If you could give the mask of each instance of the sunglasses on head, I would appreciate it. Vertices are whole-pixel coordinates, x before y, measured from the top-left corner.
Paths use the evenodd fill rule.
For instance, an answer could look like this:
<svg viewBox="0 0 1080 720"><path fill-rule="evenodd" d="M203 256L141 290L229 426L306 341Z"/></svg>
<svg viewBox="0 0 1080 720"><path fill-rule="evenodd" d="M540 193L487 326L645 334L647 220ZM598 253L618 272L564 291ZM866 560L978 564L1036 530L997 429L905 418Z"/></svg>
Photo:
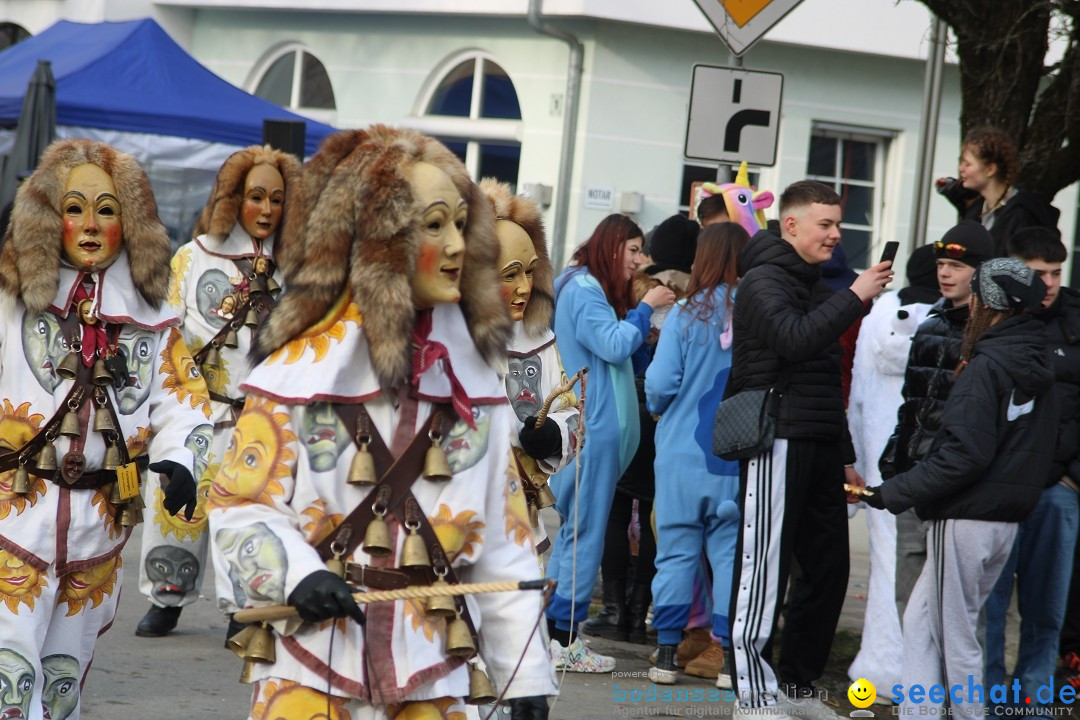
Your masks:
<svg viewBox="0 0 1080 720"><path fill-rule="evenodd" d="M959 259L963 257L967 254L967 250L966 246L958 243L950 243L946 244L941 241L934 242L935 253L942 254L951 259Z"/></svg>

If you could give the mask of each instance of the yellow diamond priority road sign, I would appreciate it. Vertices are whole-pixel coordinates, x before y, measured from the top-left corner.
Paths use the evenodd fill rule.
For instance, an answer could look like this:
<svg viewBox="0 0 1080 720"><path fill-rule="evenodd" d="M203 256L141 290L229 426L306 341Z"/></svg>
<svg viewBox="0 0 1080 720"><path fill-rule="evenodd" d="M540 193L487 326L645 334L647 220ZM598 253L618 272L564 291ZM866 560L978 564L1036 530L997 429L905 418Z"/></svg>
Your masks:
<svg viewBox="0 0 1080 720"><path fill-rule="evenodd" d="M693 0L734 55L741 56L774 25L802 0Z"/></svg>

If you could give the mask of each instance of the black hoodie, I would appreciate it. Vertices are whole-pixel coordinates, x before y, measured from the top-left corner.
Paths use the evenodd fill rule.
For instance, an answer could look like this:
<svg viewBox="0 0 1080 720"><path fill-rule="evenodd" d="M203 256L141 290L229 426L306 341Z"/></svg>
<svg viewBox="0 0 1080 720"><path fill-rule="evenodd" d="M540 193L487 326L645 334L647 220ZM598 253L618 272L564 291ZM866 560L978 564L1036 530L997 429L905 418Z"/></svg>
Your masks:
<svg viewBox="0 0 1080 720"><path fill-rule="evenodd" d="M909 471L896 476L881 486L882 501L895 514L914 506L920 519L964 519L1011 522L1021 522L1038 502L1053 454L1057 434L1058 404L1055 394L1049 392L1055 379L1044 324L1029 314L1008 318L989 329L976 343L968 367L958 376L944 409L941 427L928 457Z"/></svg>
<svg viewBox="0 0 1080 720"><path fill-rule="evenodd" d="M855 462L847 429L841 378L841 359L840 336L864 313L863 304L848 287L836 293L822 280L819 267L803 260L789 243L767 231L760 231L742 251L739 261L741 280L736 293L733 317L733 363L727 395L749 389L774 387L782 369L790 368L786 391L782 394L778 408L776 437L841 443L844 462Z"/></svg>

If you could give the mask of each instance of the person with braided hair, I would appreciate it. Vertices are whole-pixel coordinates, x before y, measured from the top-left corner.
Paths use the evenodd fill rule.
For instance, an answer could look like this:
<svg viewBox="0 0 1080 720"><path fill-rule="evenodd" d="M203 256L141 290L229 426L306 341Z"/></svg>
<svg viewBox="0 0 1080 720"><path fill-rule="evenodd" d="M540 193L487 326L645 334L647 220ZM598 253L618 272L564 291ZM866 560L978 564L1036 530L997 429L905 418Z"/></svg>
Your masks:
<svg viewBox="0 0 1080 720"><path fill-rule="evenodd" d="M1037 504L1055 451L1058 401L1051 391L1055 377L1044 324L1032 314L1040 308L1047 288L1035 272L1015 258L997 258L982 262L972 278L971 316L964 334L956 381L945 405L941 427L925 460L871 489L864 500L868 506L897 514L913 506L921 519L929 521L926 562L913 590L903 618L903 687L957 686L983 685L983 653L976 633L980 611L1009 556L1020 523ZM944 700L954 715L980 716L989 697L965 695ZM901 714L919 712L906 697Z"/></svg>
<svg viewBox="0 0 1080 720"><path fill-rule="evenodd" d="M248 396L206 501L214 556L239 583L248 608L288 603L300 617L249 630L244 681L253 684L251 717L382 719L455 716L467 702L490 702L479 657L515 720L547 720L547 696L556 693L553 668L540 629L541 594L523 591L373 603L358 607L352 590L537 579L539 572L524 495L510 464L513 412L496 366L504 362L512 325L497 281L498 242L492 208L455 155L440 143L413 131L377 126L330 135L310 159L290 196L281 245L288 288L257 333L251 352L256 364L240 389ZM253 633L264 639L252 653Z"/></svg>
<svg viewBox="0 0 1080 720"><path fill-rule="evenodd" d="M80 718L79 684L61 701L43 689L51 672L86 678L97 637L113 623L124 572L120 554L142 514L140 492L147 470L166 476L160 483L162 514L192 518L196 503L195 469L198 461L192 440L211 417L206 385L178 329L179 319L167 304L169 239L158 215L149 180L134 158L100 142L65 138L50 145L33 174L20 186L0 258L0 569L0 655L3 671L0 717L42 718L42 710L74 720Z"/></svg>
<svg viewBox="0 0 1080 720"><path fill-rule="evenodd" d="M183 323L180 329L207 383L213 415L191 443L197 457L196 478L201 490L195 515L190 522L170 518L162 512L160 487L152 481L146 490L146 504L151 510L151 522L145 523L142 535L139 590L152 604L134 631L140 637L162 637L175 628L183 608L198 599L207 558L205 500L210 476L223 457L244 399L238 388L250 369L247 355L255 330L274 304L284 279L274 259L280 255L279 233L288 187L299 178L300 162L293 156L267 146L253 145L230 155L219 170L213 189L196 226L194 239L180 247L172 258L168 303ZM216 593L221 610L231 613L238 608L233 585L224 571L217 574ZM229 636L240 629L231 624Z"/></svg>

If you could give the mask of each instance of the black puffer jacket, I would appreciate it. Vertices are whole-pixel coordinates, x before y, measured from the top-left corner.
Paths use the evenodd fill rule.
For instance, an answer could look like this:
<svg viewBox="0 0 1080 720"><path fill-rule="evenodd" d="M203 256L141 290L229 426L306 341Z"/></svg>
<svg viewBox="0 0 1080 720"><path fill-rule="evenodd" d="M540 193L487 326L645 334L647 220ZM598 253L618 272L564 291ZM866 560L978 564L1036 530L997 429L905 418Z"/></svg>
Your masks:
<svg viewBox="0 0 1080 720"><path fill-rule="evenodd" d="M1046 323L1048 338L1048 346L1054 366L1055 380L1054 394L1059 398L1061 409L1061 419L1058 431L1058 440L1046 485L1051 486L1065 475L1080 481L1080 292L1062 287L1055 303L1044 312L1036 315Z"/></svg>
<svg viewBox="0 0 1080 720"><path fill-rule="evenodd" d="M952 307L946 299L940 299L932 308L913 336L902 393L903 401L897 412L897 426L879 462L879 469L884 480L908 470L927 456L934 438L940 428L943 409L953 385L955 371L960 359L963 332L969 315L969 306Z"/></svg>
<svg viewBox="0 0 1080 720"><path fill-rule="evenodd" d="M994 241L995 257L1007 256L1006 241L1019 230L1030 227L1042 227L1056 229L1060 211L1037 194L1018 188L1015 194L999 209L994 214L993 225L988 229ZM979 199L966 210L965 218L983 223L982 211L985 203Z"/></svg>
<svg viewBox="0 0 1080 720"><path fill-rule="evenodd" d="M844 443L843 453L846 463L855 461L847 429L841 381L841 351L839 339L846 329L863 314L863 304L850 288L835 292L821 280L819 268L804 261L789 243L763 230L745 247L739 262L743 277L736 294L733 324L733 364L727 395L750 389L773 387L785 365L791 367L786 390L779 401L776 437Z"/></svg>
<svg viewBox="0 0 1080 720"><path fill-rule="evenodd" d="M966 519L1009 522L1021 522L1038 502L1054 450L1059 412L1056 394L1050 392L1054 379L1045 326L1033 316L1026 314L1004 320L986 332L975 345L970 362L957 379L944 409L942 430L935 439L930 455L909 471L883 483L880 492L886 507L895 514L914 506L921 519Z"/></svg>

